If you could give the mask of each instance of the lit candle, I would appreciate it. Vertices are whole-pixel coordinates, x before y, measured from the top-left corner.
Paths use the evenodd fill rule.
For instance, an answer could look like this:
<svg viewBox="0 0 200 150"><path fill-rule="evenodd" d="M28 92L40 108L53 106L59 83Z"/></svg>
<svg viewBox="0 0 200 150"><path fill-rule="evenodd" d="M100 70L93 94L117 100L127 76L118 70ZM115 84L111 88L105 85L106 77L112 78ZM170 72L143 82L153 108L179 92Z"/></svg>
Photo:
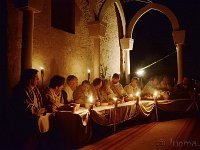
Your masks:
<svg viewBox="0 0 200 150"><path fill-rule="evenodd" d="M137 103L139 103L140 97L140 92L138 90L135 95L136 95L136 99Z"/></svg>
<svg viewBox="0 0 200 150"><path fill-rule="evenodd" d="M156 91L154 91L154 95L153 93L155 106L156 116L156 121L158 121L158 115L157 104L157 100L158 92Z"/></svg>
<svg viewBox="0 0 200 150"><path fill-rule="evenodd" d="M117 109L116 111L117 107L117 98L115 97L112 99L115 101L114 114L114 132L116 132L116 123L117 111L116 113Z"/></svg>
<svg viewBox="0 0 200 150"><path fill-rule="evenodd" d="M88 109L92 110L93 108L93 103L92 105L93 101L93 97L91 95L89 98L90 106L90 108Z"/></svg>
<svg viewBox="0 0 200 150"><path fill-rule="evenodd" d="M44 89L43 81L44 75L44 68L42 67L40 67L41 74L42 84L42 89Z"/></svg>
<svg viewBox="0 0 200 150"><path fill-rule="evenodd" d="M88 69L88 81L90 81L90 69Z"/></svg>
<svg viewBox="0 0 200 150"><path fill-rule="evenodd" d="M117 98L115 96L113 99L115 103L115 107L117 107Z"/></svg>
<svg viewBox="0 0 200 150"><path fill-rule="evenodd" d="M153 95L155 99L157 98L158 94L157 90L156 92L155 90Z"/></svg>
<svg viewBox="0 0 200 150"><path fill-rule="evenodd" d="M41 75L41 77L44 77L44 68L42 67L40 67Z"/></svg>
<svg viewBox="0 0 200 150"><path fill-rule="evenodd" d="M140 92L138 90L136 93L137 98L138 97L140 96Z"/></svg>
<svg viewBox="0 0 200 150"><path fill-rule="evenodd" d="M93 101L93 97L91 95L89 98L89 102L92 103Z"/></svg>

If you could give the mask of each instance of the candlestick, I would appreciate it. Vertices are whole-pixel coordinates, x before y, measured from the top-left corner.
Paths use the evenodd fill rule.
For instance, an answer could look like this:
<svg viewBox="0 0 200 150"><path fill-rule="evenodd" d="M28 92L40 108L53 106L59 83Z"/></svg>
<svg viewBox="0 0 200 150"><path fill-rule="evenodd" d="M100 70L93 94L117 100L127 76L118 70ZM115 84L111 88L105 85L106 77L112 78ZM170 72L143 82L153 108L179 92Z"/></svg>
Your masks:
<svg viewBox="0 0 200 150"><path fill-rule="evenodd" d="M44 69L41 69L41 77L44 77Z"/></svg>
<svg viewBox="0 0 200 150"><path fill-rule="evenodd" d="M89 98L90 107L89 108L91 111L93 108L93 99L92 94Z"/></svg>
<svg viewBox="0 0 200 150"><path fill-rule="evenodd" d="M136 93L136 103L139 104L140 96L140 92L138 90Z"/></svg>
<svg viewBox="0 0 200 150"><path fill-rule="evenodd" d="M156 90L153 95L154 97L155 109L156 117L156 121L158 121L158 115L157 104L157 100L158 92Z"/></svg>
<svg viewBox="0 0 200 150"><path fill-rule="evenodd" d="M93 99L92 94L89 98L89 102L92 103L93 101Z"/></svg>
<svg viewBox="0 0 200 150"><path fill-rule="evenodd" d="M116 113L117 109L117 98L115 96L113 99L115 103L114 112L114 132L116 132L116 123L117 111Z"/></svg>
<svg viewBox="0 0 200 150"><path fill-rule="evenodd" d="M90 81L90 69L88 69L88 81Z"/></svg>
<svg viewBox="0 0 200 150"><path fill-rule="evenodd" d="M44 68L42 67L40 67L41 74L42 84L42 89L44 89L43 83L44 75Z"/></svg>
<svg viewBox="0 0 200 150"><path fill-rule="evenodd" d="M117 106L117 98L115 97L113 98L115 106L116 108Z"/></svg>

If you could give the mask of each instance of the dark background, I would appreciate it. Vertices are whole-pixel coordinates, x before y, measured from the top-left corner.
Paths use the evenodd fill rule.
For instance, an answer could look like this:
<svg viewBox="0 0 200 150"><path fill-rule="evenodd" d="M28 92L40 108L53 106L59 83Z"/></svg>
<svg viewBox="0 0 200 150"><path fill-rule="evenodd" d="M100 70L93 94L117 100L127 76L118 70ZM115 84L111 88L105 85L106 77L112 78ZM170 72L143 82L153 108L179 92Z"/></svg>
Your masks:
<svg viewBox="0 0 200 150"><path fill-rule="evenodd" d="M168 18L163 14L155 10L151 10L140 18L135 27L133 31L133 36L134 42L133 49L130 54L131 64L131 73L133 74L137 69L142 68L158 60L171 53L176 51L172 35L172 27L170 22ZM200 80L200 61L199 46L200 42L199 38L200 30L199 32L200 22L200 1L196 0L153 0L151 1L163 5L167 7L174 13L178 20L180 25L180 30L186 30L186 35L185 44L183 48L183 75L188 76L196 80ZM165 59L153 65L145 70L146 74L145 74L144 78L149 78L155 75L161 75L166 74L176 78L177 80L177 59L176 52ZM131 0L133 1L125 2L124 7L127 24L128 25L131 19L138 10L148 4L146 3Z"/></svg>

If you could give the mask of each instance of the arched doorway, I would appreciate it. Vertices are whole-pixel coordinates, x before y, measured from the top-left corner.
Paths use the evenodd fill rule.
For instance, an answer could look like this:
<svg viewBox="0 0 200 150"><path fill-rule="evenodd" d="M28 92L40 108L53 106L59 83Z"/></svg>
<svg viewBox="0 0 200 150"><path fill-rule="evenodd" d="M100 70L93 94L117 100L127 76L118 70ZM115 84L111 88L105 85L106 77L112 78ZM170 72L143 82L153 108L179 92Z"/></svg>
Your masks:
<svg viewBox="0 0 200 150"><path fill-rule="evenodd" d="M173 31L172 32L174 43L176 46L177 54L178 78L178 83L180 83L182 81L183 75L182 71L183 73L182 54L182 47L184 43L185 37L185 32L184 30L180 30L179 24L177 19L173 12L168 8L167 7L160 4L152 3L150 3L138 11L133 17L130 22L128 26L126 35L126 39L123 40L130 39L132 39L132 33L135 26L137 22L143 15L152 10L155 10L160 12L164 14L169 20L172 26ZM131 50L130 48L129 50ZM128 65L127 67L129 67ZM128 40L127 41L128 43Z"/></svg>

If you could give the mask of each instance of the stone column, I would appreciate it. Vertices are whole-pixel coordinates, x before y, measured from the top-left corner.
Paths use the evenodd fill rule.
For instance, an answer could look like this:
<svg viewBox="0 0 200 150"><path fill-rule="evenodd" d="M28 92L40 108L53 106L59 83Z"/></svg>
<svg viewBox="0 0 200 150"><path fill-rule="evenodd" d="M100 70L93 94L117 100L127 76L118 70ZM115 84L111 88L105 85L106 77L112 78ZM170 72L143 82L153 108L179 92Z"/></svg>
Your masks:
<svg viewBox="0 0 200 150"><path fill-rule="evenodd" d="M178 80L177 84L181 83L183 79L183 65L182 54L182 50L185 39L185 30L180 30L182 31L173 31L172 36L173 34L173 39L176 46L177 54L177 64L178 76Z"/></svg>
<svg viewBox="0 0 200 150"><path fill-rule="evenodd" d="M177 58L177 62L178 76L178 84L182 82L183 78L183 69L182 54L182 46L183 48L182 44L176 44Z"/></svg>
<svg viewBox="0 0 200 150"><path fill-rule="evenodd" d="M92 36L94 39L94 54L93 69L92 67L93 73L93 77L100 77L100 47L101 37L104 37L105 36L106 26L107 26L106 23L98 21L96 21L88 23L89 32L90 36Z"/></svg>
<svg viewBox="0 0 200 150"><path fill-rule="evenodd" d="M134 49L133 48L133 46L134 40L130 38L123 38L121 39L120 40L120 44L125 56L123 61L125 64L123 69L125 72L125 76L126 84L130 83L130 50Z"/></svg>
<svg viewBox="0 0 200 150"><path fill-rule="evenodd" d="M22 39L22 43L21 60L21 71L23 71L23 70L28 68L32 68L32 59L33 43L33 37L34 21L34 12L31 10L26 9L24 10L23 11L23 22Z"/></svg>
<svg viewBox="0 0 200 150"><path fill-rule="evenodd" d="M28 68L32 68L32 61L33 43L33 39L34 21L34 13L37 13L41 11L43 4L43 0L14 0L15 4L15 7L22 11L23 13L23 20L22 39L22 43L21 60L21 71Z"/></svg>

